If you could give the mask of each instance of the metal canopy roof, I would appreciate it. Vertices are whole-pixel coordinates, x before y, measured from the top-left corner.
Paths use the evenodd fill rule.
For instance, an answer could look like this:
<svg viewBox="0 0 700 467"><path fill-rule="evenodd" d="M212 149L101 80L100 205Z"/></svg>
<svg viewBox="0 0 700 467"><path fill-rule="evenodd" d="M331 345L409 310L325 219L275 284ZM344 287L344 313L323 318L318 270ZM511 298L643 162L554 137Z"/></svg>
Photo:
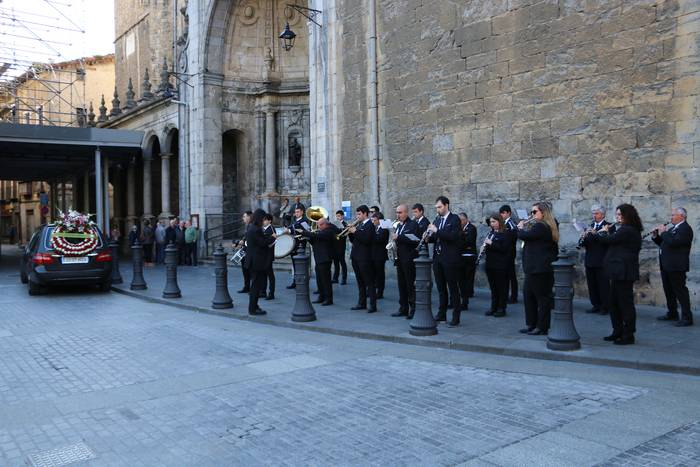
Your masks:
<svg viewBox="0 0 700 467"><path fill-rule="evenodd" d="M95 151L99 147L102 154L108 156L111 163L127 160L140 153L144 132L137 131L94 128L83 128L13 124L0 124L0 180L43 181L77 174L94 169Z"/></svg>

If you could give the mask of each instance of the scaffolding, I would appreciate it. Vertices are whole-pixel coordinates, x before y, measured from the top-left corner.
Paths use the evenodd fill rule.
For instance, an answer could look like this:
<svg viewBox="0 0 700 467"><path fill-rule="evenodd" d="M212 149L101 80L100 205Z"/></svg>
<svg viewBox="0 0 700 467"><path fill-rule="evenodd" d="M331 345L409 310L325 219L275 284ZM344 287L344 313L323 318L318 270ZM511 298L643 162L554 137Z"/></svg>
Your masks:
<svg viewBox="0 0 700 467"><path fill-rule="evenodd" d="M14 123L59 126L87 126L87 110L85 92L85 64L82 58L72 59L66 58L67 50L75 49L76 44L81 44L85 33L84 18L80 21L78 11L84 11L84 0L0 0L0 120Z"/></svg>

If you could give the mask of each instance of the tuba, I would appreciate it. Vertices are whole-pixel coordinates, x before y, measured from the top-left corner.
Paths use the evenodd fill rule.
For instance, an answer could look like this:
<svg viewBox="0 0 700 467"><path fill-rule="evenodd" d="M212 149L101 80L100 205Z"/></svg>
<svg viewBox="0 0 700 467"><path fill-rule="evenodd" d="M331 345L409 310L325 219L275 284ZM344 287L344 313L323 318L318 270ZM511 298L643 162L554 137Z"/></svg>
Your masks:
<svg viewBox="0 0 700 467"><path fill-rule="evenodd" d="M307 208L305 214L310 221L312 225L311 226L312 231L318 230L317 224L320 219L324 218L328 218L328 211L324 208L320 206L312 206Z"/></svg>

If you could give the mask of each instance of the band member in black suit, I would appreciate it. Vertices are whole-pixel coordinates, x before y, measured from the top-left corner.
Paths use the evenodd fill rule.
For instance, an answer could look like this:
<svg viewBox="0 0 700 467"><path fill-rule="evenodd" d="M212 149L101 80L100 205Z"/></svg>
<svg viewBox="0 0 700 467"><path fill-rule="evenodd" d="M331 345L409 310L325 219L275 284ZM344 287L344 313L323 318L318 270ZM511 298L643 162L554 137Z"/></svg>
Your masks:
<svg viewBox="0 0 700 467"><path fill-rule="evenodd" d="M331 264L335 255L335 246L336 236L339 232L339 229L325 218L320 218L317 223L317 230L312 232L300 229L295 232L310 240L313 248L317 286L319 293L319 297L312 303L319 303L323 306L333 305L333 295L331 279Z"/></svg>
<svg viewBox="0 0 700 467"><path fill-rule="evenodd" d="M433 223L428 226L427 231L431 233L428 241L435 244L433 251L433 267L436 284L439 294L439 307L436 321L446 321L446 310L450 299L454 306L452 319L449 323L450 328L460 325L461 304L458 281L460 258L460 239L463 234L458 216L450 212L448 198L444 196L438 196L435 206L438 214Z"/></svg>
<svg viewBox="0 0 700 467"><path fill-rule="evenodd" d="M461 256L460 261L459 280L459 284L462 306L462 310L468 310L469 298L473 296L474 282L476 267L477 252L476 247L477 231L475 226L470 223L467 214L462 212L459 215L462 234L461 238L460 251Z"/></svg>
<svg viewBox="0 0 700 467"><path fill-rule="evenodd" d="M506 315L506 310L508 294L508 269L510 264L511 254L511 237L508 233L504 222L499 213L494 213L487 219L491 230L484 241L485 268L489 285L491 292L491 304L490 309L485 313L487 316L502 317Z"/></svg>
<svg viewBox="0 0 700 467"><path fill-rule="evenodd" d="M557 259L559 234L556 222L552 214L548 203L540 202L533 205L530 220L521 220L517 226L518 237L525 242L522 251L522 261L525 278L523 289L523 296L526 319L526 328L519 331L531 335L547 335L549 327L552 303L551 297L554 280L552 262Z"/></svg>
<svg viewBox="0 0 700 467"><path fill-rule="evenodd" d="M243 288L236 292L241 293L248 293L250 290L251 277L249 267L249 260L247 257L247 248L245 244L245 233L247 232L247 228L250 224L252 217L253 211L245 211L242 216L242 218L244 229L244 238L239 241L235 246L238 248L242 248L246 253L241 262L241 266L244 282Z"/></svg>
<svg viewBox="0 0 700 467"><path fill-rule="evenodd" d="M287 230L287 233L294 234L297 229L307 230L310 226L310 222L305 213L306 208L303 204L297 203L294 207L294 216L290 225ZM306 240L302 240L297 243L295 249L292 251L291 256L297 255L299 251L305 251L306 245ZM294 271L292 265L292 275L290 284L285 288L289 289L293 289L297 286L294 281ZM306 224L306 229L302 224Z"/></svg>
<svg viewBox="0 0 700 467"><path fill-rule="evenodd" d="M379 213L380 212L380 208L378 206L374 205L369 208L369 212L370 220L375 213Z"/></svg>
<svg viewBox="0 0 700 467"><path fill-rule="evenodd" d="M590 313L598 313L602 315L608 314L609 310L609 290L610 282L604 267L604 258L608 246L598 241L600 237L596 234L605 225L611 224L605 220L605 208L596 204L591 207L593 221L588 229L584 231L578 245L585 247L585 269L590 301L593 307L585 312ZM614 232L614 226L607 227L610 234Z"/></svg>
<svg viewBox="0 0 700 467"><path fill-rule="evenodd" d="M510 243L511 247L510 251L511 257L508 272L508 278L510 290L510 294L509 303L517 303L518 291L518 285L516 267L515 267L517 251L518 230L516 225L512 218L512 211L510 205L502 205L499 210L499 215L503 220L509 235Z"/></svg>
<svg viewBox="0 0 700 467"><path fill-rule="evenodd" d="M416 272L414 260L417 256L416 248L419 241L408 239L408 234L420 238L417 232L418 227L417 223L408 217L408 209L407 205L403 204L396 207L396 215L399 222L393 235L391 240L395 242L395 251L396 259L395 264L397 272L397 279L399 291L399 310L391 315L396 317L403 316L411 320L415 312L415 278Z"/></svg>
<svg viewBox="0 0 700 467"><path fill-rule="evenodd" d="M266 274L266 281L268 289L268 294L265 293L265 287L262 288L260 295L261 298L265 298L266 300L270 300L274 299L275 287L275 276L273 267L273 263L275 258L274 251L274 243L268 247L268 268ZM263 219L263 232L267 238L271 237L275 232L275 231L272 225L273 221L273 216L267 212Z"/></svg>
<svg viewBox="0 0 700 467"><path fill-rule="evenodd" d="M389 230L381 227L379 222L385 218L380 211L371 215L371 220L375 230L372 247L372 259L374 272L376 295L377 299L383 299L383 294L385 287L385 264L388 259L386 247L389 240Z"/></svg>
<svg viewBox="0 0 700 467"><path fill-rule="evenodd" d="M359 295L357 304L350 309L357 310L367 309L367 297L369 296L370 303L368 313L372 313L377 312L376 297L376 290L374 286L374 270L372 262L372 246L374 239L375 229L369 219L369 210L366 205L362 205L357 208L356 213L357 220L359 221L358 225L350 228L349 235L352 246L350 258L357 282Z"/></svg>
<svg viewBox="0 0 700 467"><path fill-rule="evenodd" d="M673 227L669 228L665 225L658 226L652 233L652 240L660 247L659 254L660 269L663 287L666 298L668 313L657 318L663 321L678 321L678 303L680 303L681 311L681 319L675 325L680 327L691 326L693 322L689 294L686 284L686 274L689 270L689 258L691 246L693 239L693 230L686 220L688 214L684 208L679 207L672 210L671 219Z"/></svg>
<svg viewBox="0 0 700 467"><path fill-rule="evenodd" d="M248 226L246 232L247 251L246 256L249 266L251 277L251 285L249 295L249 307L248 311L250 315L263 315L267 313L258 307L258 299L261 291L265 285L265 280L267 272L269 260L269 246L276 240L276 235L265 236L263 232L262 226L265 213L262 209L257 209L253 214L251 222Z"/></svg>
<svg viewBox="0 0 700 467"><path fill-rule="evenodd" d="M415 203L412 208L413 220L417 225L416 235L418 238L422 238L430 223L428 219L424 215L424 206L420 203Z"/></svg>
<svg viewBox="0 0 700 467"><path fill-rule="evenodd" d="M347 282L347 266L345 258L346 246L346 236L335 239L334 248L334 257L333 261L334 269L332 283L338 283L340 278L340 284L344 286ZM335 214L337 222L341 229L347 228L347 223L344 218L344 210L338 210ZM342 267L342 277L340 273Z"/></svg>
<svg viewBox="0 0 700 467"><path fill-rule="evenodd" d="M642 241L641 236L642 224L636 209L630 204L621 204L616 209L615 217L617 226L614 233L609 233L611 227L603 226L598 234L601 242L609 246L604 261L606 270L611 282L610 287L610 314L613 330L612 334L603 339L611 341L618 345L634 344L634 334L636 330L636 312L634 301L633 283L639 279L639 255Z"/></svg>

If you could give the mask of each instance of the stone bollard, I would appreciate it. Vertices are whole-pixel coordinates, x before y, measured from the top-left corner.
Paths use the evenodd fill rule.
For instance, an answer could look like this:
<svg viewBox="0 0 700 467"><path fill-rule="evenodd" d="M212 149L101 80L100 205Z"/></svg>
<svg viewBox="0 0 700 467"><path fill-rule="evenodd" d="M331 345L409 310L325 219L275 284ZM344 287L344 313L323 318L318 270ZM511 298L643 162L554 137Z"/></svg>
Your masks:
<svg viewBox="0 0 700 467"><path fill-rule="evenodd" d="M132 253L133 272L132 281L130 285L130 290L146 290L147 286L143 274L143 247L137 239L131 247Z"/></svg>
<svg viewBox="0 0 700 467"><path fill-rule="evenodd" d="M416 268L416 278L415 282L416 294L416 308L413 318L410 323L410 327L409 334L416 336L430 336L438 334L437 325L432 313L431 299L432 287L432 262L428 254L428 247L424 243L419 250L419 256L414 261Z"/></svg>
<svg viewBox="0 0 700 467"><path fill-rule="evenodd" d="M310 322L316 320L315 311L311 303L309 292L309 257L306 252L306 248L300 248L297 255L292 257L294 268L294 277L296 285L296 298L291 319L296 322Z"/></svg>
<svg viewBox="0 0 700 467"><path fill-rule="evenodd" d="M177 283L177 275L178 251L177 247L171 242L166 246L165 253L166 281L162 296L164 298L181 298L181 292Z"/></svg>
<svg viewBox="0 0 700 467"><path fill-rule="evenodd" d="M215 272L216 289L214 297L212 301L212 308L217 309L233 308L233 303L228 290L227 273L226 254L221 244L220 244L215 249L213 253Z"/></svg>
<svg viewBox="0 0 700 467"><path fill-rule="evenodd" d="M547 340L547 348L551 350L566 351L581 349L580 337L575 328L573 318L573 297L574 293L573 288L574 262L565 248L562 248L559 253L558 260L552 263L554 270L554 309L552 315L552 321Z"/></svg>
<svg viewBox="0 0 700 467"><path fill-rule="evenodd" d="M109 242L109 246L112 258L112 267L111 280L112 284L123 284L123 279L120 273L119 264L119 246L118 241L112 240Z"/></svg>

